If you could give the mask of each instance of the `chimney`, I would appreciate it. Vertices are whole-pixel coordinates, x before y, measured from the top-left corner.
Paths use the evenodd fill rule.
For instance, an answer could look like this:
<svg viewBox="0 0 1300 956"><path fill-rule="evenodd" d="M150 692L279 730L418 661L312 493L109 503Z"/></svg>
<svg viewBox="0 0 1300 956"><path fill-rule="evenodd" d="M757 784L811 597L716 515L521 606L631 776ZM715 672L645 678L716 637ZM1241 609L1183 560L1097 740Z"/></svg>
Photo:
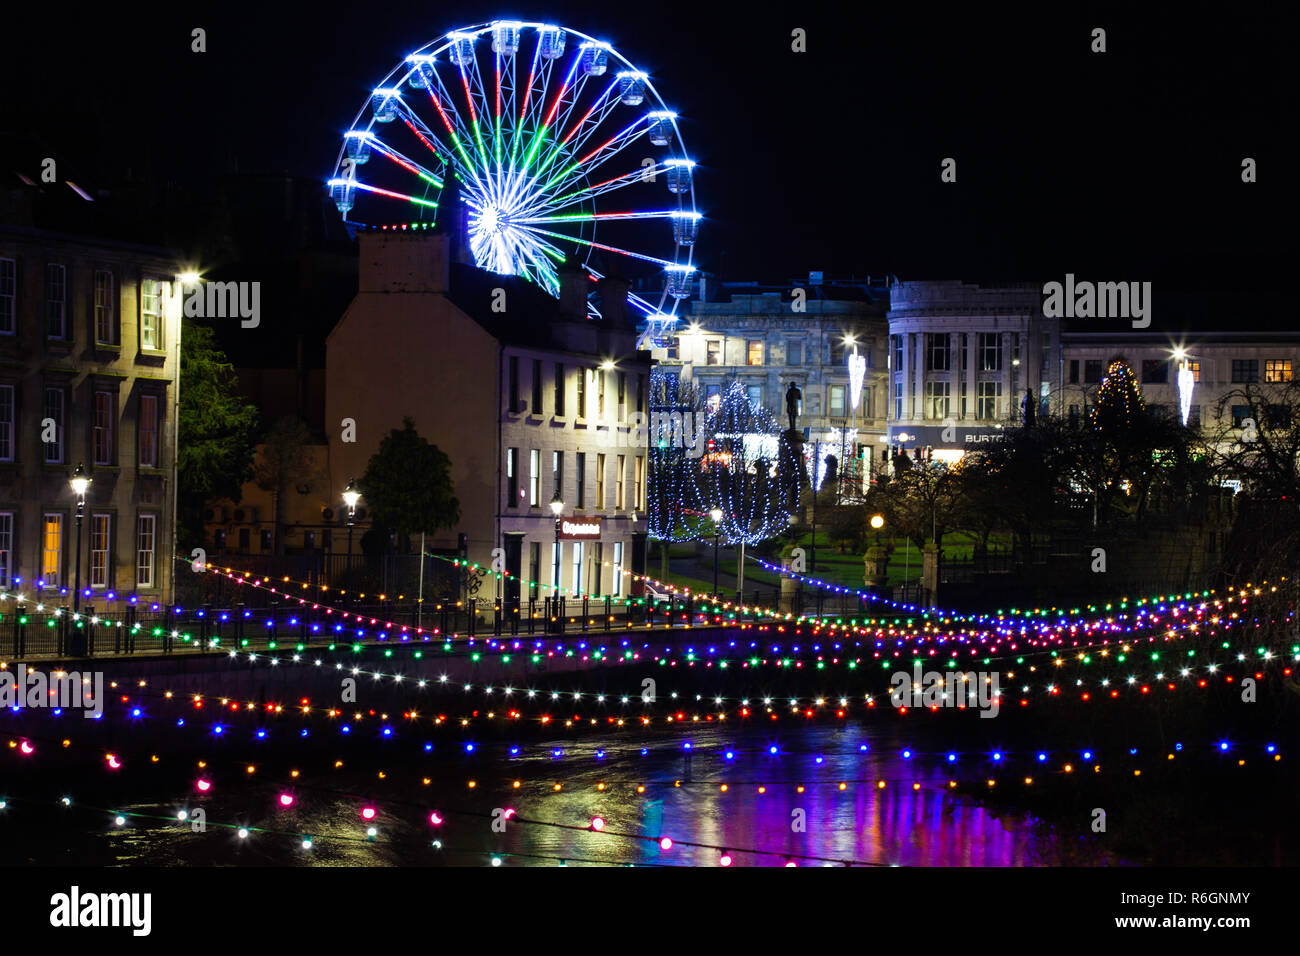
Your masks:
<svg viewBox="0 0 1300 956"><path fill-rule="evenodd" d="M586 321L588 312L587 307L588 282L585 270L570 258L557 271L560 285L559 310L561 318L569 320Z"/></svg>
<svg viewBox="0 0 1300 956"><path fill-rule="evenodd" d="M598 280L597 285L601 303L600 307L604 323L611 329L633 329L634 325L629 314L627 298L630 282L620 276L612 275Z"/></svg>

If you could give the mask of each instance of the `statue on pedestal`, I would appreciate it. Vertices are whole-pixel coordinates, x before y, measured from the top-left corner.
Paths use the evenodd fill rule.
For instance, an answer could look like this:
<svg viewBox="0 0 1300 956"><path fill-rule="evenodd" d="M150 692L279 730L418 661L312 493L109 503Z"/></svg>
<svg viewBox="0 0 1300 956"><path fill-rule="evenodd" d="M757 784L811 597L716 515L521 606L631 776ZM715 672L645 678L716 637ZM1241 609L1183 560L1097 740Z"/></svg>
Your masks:
<svg viewBox="0 0 1300 956"><path fill-rule="evenodd" d="M796 421L800 403L802 399L802 393L795 382L791 381L786 393L786 406L790 431L796 430Z"/></svg>

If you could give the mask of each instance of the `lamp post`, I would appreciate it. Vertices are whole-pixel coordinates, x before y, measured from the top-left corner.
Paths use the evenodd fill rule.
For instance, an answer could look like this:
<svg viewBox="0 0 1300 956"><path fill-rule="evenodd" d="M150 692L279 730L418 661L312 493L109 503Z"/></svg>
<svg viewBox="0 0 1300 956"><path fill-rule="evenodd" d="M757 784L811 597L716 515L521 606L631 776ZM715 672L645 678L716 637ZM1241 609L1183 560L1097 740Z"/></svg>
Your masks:
<svg viewBox="0 0 1300 956"><path fill-rule="evenodd" d="M361 495L356 486L354 479L350 479L342 495L348 509L347 522L348 532L347 555L347 571L350 577L351 565L352 539L356 507Z"/></svg>
<svg viewBox="0 0 1300 956"><path fill-rule="evenodd" d="M715 544L714 553L713 582L713 595L716 597L718 593L718 561L720 542L720 526L723 515L722 510L718 507L714 507L710 512L710 516L714 523L714 540Z"/></svg>
<svg viewBox="0 0 1300 956"><path fill-rule="evenodd" d="M557 488L550 502L550 508L554 517L554 568L553 579L555 592L554 597L558 600L560 592L561 578L561 555L560 551L561 515L564 508L564 504Z"/></svg>
<svg viewBox="0 0 1300 956"><path fill-rule="evenodd" d="M76 467L70 479L70 485L77 498L76 523L77 536L74 563L74 613L79 612L80 590L80 570L81 538L85 499L91 479L86 473L83 466L80 462Z"/></svg>

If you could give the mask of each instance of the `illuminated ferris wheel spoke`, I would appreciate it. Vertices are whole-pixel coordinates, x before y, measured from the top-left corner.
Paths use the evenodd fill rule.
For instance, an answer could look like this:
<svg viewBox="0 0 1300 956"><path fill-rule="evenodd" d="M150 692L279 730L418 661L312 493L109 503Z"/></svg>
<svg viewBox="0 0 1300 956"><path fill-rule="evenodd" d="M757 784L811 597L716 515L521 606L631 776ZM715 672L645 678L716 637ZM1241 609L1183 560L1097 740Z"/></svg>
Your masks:
<svg viewBox="0 0 1300 956"><path fill-rule="evenodd" d="M328 190L348 225L406 229L413 225L409 209L436 210L449 176L457 185L469 250L476 266L499 273L518 275L557 295L560 267L570 260L597 278L602 264L616 257L625 264L620 271L642 291L628 295L630 307L647 316L655 335L670 329L680 301L690 293L697 222L691 168L673 112L667 110L648 77L608 45L569 29L542 23L501 20L447 33L416 50L383 79L347 131ZM359 175L368 159L374 161L363 180Z"/></svg>
<svg viewBox="0 0 1300 956"><path fill-rule="evenodd" d="M576 242L587 246L622 255L627 257L657 264L666 268L675 264L670 260L661 258L578 237L550 231L534 226L520 226L519 228L540 234L554 237L570 242Z"/></svg>
<svg viewBox="0 0 1300 956"><path fill-rule="evenodd" d="M397 165L413 173L426 182L436 188L441 189L444 184L443 178L434 173L414 160L404 155L386 144L372 133L367 135L367 143L370 149L379 153Z"/></svg>
<svg viewBox="0 0 1300 956"><path fill-rule="evenodd" d="M588 175L602 164L645 134L646 129L636 129L641 123L640 119L580 159L554 176L542 186L542 190L548 190L557 185L574 178Z"/></svg>
<svg viewBox="0 0 1300 956"><path fill-rule="evenodd" d="M597 221L605 221L639 219L670 219L676 214L678 210L596 213L579 213L521 218L513 218L513 222L524 224Z"/></svg>
<svg viewBox="0 0 1300 956"><path fill-rule="evenodd" d="M356 180L350 180L351 187L375 194L405 200L413 204L435 208L439 205L436 201L423 199L415 196L385 189ZM331 186L342 181L339 180L331 180Z"/></svg>
<svg viewBox="0 0 1300 956"><path fill-rule="evenodd" d="M667 168L664 164L660 164L650 167L643 167L579 190L550 199L548 194L539 194L550 201L544 199L534 204L557 210L611 193L626 187L649 181Z"/></svg>

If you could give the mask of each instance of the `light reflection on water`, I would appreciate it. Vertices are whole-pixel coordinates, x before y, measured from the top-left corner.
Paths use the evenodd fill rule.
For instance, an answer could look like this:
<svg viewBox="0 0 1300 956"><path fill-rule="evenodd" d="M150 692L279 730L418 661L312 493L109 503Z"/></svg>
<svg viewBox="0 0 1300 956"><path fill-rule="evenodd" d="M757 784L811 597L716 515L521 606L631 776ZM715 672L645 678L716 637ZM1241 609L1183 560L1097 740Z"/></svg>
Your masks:
<svg viewBox="0 0 1300 956"><path fill-rule="evenodd" d="M860 727L808 727L782 735L778 756L766 752L773 740L760 728L741 730L713 726L691 734L690 777L680 735L629 743L627 739L535 741L524 745L521 756L507 761L496 746L461 762L455 758L437 774L442 789L375 790L378 817L368 824L358 817L362 798L308 790L290 812L266 811L274 796L269 790L252 800L249 788L231 788L208 802L208 820L289 832L257 833L242 841L231 830L210 829L201 837L179 825L159 826L145 836L135 826L104 833L113 861L161 865L311 865L316 866L487 865L497 853L505 866L599 863L613 865L718 865L719 850L682 845L691 842L729 849L736 866L784 866L786 855L898 866L1015 866L1045 864L1103 864L1117 862L1073 838L1062 838L1032 820L999 818L951 792L943 768L935 762L875 756L870 749L878 738ZM507 822L504 834L492 831L489 818L496 808L513 808L520 818L586 827L596 815L606 820L605 833ZM446 810L446 824L434 829L427 821L428 806ZM792 827L795 810L803 810L807 826L801 833ZM304 851L292 833L312 835L314 847ZM665 834L676 844L665 853L655 841ZM175 808L154 806L133 809L163 815ZM836 865L816 859L798 859L797 866ZM463 789L467 774L480 782L473 791ZM601 745L609 749L603 760L593 755ZM364 832L372 824L378 832L372 840Z"/></svg>

